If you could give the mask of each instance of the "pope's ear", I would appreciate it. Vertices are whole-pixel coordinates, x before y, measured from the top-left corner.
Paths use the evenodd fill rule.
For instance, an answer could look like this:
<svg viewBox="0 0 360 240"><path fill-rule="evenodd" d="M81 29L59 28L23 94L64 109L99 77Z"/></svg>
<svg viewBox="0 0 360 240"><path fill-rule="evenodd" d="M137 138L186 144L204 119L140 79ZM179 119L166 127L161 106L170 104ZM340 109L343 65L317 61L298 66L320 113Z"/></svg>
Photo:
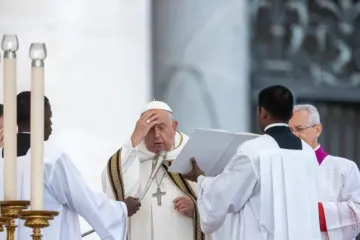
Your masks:
<svg viewBox="0 0 360 240"><path fill-rule="evenodd" d="M178 127L178 122L175 120L173 120L172 125L173 129L176 131Z"/></svg>
<svg viewBox="0 0 360 240"><path fill-rule="evenodd" d="M319 137L321 135L322 131L322 124L320 124L322 123L318 124L315 126L316 132L316 136Z"/></svg>

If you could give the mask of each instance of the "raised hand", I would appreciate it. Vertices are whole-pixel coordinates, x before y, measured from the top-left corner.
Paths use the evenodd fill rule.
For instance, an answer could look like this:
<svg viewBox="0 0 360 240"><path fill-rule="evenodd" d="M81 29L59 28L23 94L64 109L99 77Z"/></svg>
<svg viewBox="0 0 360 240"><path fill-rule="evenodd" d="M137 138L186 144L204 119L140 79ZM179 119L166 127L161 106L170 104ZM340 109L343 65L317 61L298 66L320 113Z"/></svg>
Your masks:
<svg viewBox="0 0 360 240"><path fill-rule="evenodd" d="M156 113L155 112L150 110L141 115L140 119L137 121L135 129L132 135L131 140L133 147L137 147L146 136L151 128L155 125L158 124L158 120L157 122L158 117Z"/></svg>
<svg viewBox="0 0 360 240"><path fill-rule="evenodd" d="M138 198L129 197L125 199L124 203L126 204L128 212L128 216L130 217L136 213L140 208L141 204Z"/></svg>

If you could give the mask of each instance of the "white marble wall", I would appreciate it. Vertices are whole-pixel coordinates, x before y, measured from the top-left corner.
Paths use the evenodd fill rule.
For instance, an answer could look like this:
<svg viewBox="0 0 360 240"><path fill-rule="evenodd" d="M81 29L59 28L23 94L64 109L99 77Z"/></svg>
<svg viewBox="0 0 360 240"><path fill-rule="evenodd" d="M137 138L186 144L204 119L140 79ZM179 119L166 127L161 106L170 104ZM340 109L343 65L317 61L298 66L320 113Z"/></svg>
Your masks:
<svg viewBox="0 0 360 240"><path fill-rule="evenodd" d="M150 0L109 0L105 1L85 0L57 0L53 1L39 0L28 1L16 0L0 0L0 35L7 33L17 33L20 41L20 49L18 53L18 91L28 90L30 86L30 61L28 55L28 49L31 42L38 41L46 42L49 57L46 61L46 95L50 98L53 108L53 134L51 141L57 143L68 152L88 183L96 190L101 190L100 176L108 158L129 136L141 109L150 97ZM90 229L88 225L82 221L83 231ZM95 235L85 238L90 240L100 239ZM2 85L0 95L2 99Z"/></svg>
<svg viewBox="0 0 360 240"><path fill-rule="evenodd" d="M154 96L158 99L167 101L173 109L183 131L190 134L197 128L219 128L232 131L246 131L250 130L249 121L249 65L248 20L248 9L244 0L153 0L154 17L153 44L154 73L153 86Z"/></svg>

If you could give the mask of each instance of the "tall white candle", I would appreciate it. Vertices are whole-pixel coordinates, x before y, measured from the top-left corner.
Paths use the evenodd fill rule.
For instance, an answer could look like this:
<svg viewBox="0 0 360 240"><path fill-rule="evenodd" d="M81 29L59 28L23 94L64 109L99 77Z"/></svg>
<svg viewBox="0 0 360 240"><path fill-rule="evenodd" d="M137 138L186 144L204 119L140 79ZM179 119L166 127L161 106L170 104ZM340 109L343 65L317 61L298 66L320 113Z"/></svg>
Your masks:
<svg viewBox="0 0 360 240"><path fill-rule="evenodd" d="M31 210L43 210L44 196L44 115L44 64L44 60L46 57L46 48L44 43L32 43L30 49L30 58L32 59L31 74Z"/></svg>
<svg viewBox="0 0 360 240"><path fill-rule="evenodd" d="M17 200L17 120L17 109L16 98L17 92L16 65L16 52L18 49L18 40L16 35L3 35L1 47L4 52L3 75L3 85L4 107L4 174L3 172L4 180L4 200Z"/></svg>

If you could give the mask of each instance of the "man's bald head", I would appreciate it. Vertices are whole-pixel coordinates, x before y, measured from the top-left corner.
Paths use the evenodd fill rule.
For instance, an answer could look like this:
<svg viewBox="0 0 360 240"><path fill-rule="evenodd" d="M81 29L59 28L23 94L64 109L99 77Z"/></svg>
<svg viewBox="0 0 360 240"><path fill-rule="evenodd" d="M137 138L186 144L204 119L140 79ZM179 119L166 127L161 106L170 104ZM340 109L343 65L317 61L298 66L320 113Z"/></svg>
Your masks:
<svg viewBox="0 0 360 240"><path fill-rule="evenodd" d="M166 110L162 109L153 109L145 112L143 114L150 111L156 114L158 124L154 125L149 131L147 135L144 140L146 146L149 151L156 153L158 153L164 150L169 151L174 146L175 140L175 136L177 129L178 124L176 120L174 120L172 113Z"/></svg>

